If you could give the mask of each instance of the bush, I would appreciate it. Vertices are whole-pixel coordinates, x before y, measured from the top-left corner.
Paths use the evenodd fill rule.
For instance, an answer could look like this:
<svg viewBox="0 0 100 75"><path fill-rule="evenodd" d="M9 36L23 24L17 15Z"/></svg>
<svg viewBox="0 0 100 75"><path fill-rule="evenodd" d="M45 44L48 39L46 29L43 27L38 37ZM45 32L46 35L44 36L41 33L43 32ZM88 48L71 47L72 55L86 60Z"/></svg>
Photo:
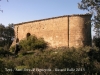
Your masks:
<svg viewBox="0 0 100 75"><path fill-rule="evenodd" d="M15 45L10 47L10 52L14 52L15 50Z"/></svg>
<svg viewBox="0 0 100 75"><path fill-rule="evenodd" d="M33 36L29 36L28 38L20 41L20 45L22 46L22 50L27 50L28 51L38 49L45 49L47 47L47 43L41 38L38 39L37 37Z"/></svg>
<svg viewBox="0 0 100 75"><path fill-rule="evenodd" d="M0 53L4 50L3 47L0 47Z"/></svg>
<svg viewBox="0 0 100 75"><path fill-rule="evenodd" d="M7 56L12 55L12 53L11 53L7 50L6 49L5 51L3 47L0 47L0 56L6 57Z"/></svg>
<svg viewBox="0 0 100 75"><path fill-rule="evenodd" d="M95 45L95 46L100 48L100 36L99 38L95 37L94 36L93 41Z"/></svg>
<svg viewBox="0 0 100 75"><path fill-rule="evenodd" d="M83 75L81 74L88 75L86 74L91 75L94 75L93 72L99 72L100 68L100 62L99 62L95 59L99 57L98 56L100 56L100 55L95 54L95 53L99 53L99 49L95 47L96 48L87 47L81 48L83 47L77 48L68 48L62 47L64 48L59 48L55 49L51 48L46 49L41 52L42 51L36 50L35 49L34 54L30 55L26 55L21 57L19 57L12 59L7 60L5 57L4 63L6 63L6 68L19 68L24 69L22 68L31 69L35 68L42 69L49 69L53 70L49 72L48 71L44 72L43 71L41 72L35 71L37 72L31 71L27 71L26 74L24 70L24 72L20 72L21 73L19 74L26 75L24 74L29 75L34 75L32 74L36 75L36 73L39 73L41 75ZM68 69L72 68L74 69L78 68L79 70L80 71L55 71L55 68L62 69L67 68L65 69L69 68ZM15 73L9 75L14 75L19 73L19 72L13 72ZM81 69L83 70L81 72L80 68ZM93 74L88 74L88 73L92 73ZM87 74L84 73L88 72ZM92 61L90 60L91 58L92 60ZM93 58L90 57L92 56ZM97 57L95 58L96 55ZM91 52L92 50L92 54ZM97 75L99 75L98 73ZM4 65L5 67L5 64Z"/></svg>
<svg viewBox="0 0 100 75"><path fill-rule="evenodd" d="M22 55L26 55L27 53L27 51L23 50L21 50L20 53Z"/></svg>
<svg viewBox="0 0 100 75"><path fill-rule="evenodd" d="M39 39L35 41L35 43L33 47L35 48L33 49L45 49L47 47L47 43L41 38L39 38Z"/></svg>
<svg viewBox="0 0 100 75"><path fill-rule="evenodd" d="M5 66L4 62L0 59L0 75L6 75Z"/></svg>

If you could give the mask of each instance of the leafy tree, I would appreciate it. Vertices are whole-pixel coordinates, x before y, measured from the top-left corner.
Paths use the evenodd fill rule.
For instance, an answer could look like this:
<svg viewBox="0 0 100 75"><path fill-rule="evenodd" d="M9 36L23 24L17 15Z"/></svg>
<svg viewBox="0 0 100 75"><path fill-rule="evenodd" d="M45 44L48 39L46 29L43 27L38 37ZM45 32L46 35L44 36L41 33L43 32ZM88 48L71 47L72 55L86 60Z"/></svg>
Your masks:
<svg viewBox="0 0 100 75"><path fill-rule="evenodd" d="M7 49L9 48L12 42L14 37L14 33L13 24L9 24L6 28L3 24L0 24L0 47L3 47Z"/></svg>
<svg viewBox="0 0 100 75"><path fill-rule="evenodd" d="M6 41L5 45L8 45L9 48L11 44L12 44L14 36L14 33L13 24L10 24L6 27L5 28L4 35L5 33L4 37Z"/></svg>
<svg viewBox="0 0 100 75"><path fill-rule="evenodd" d="M4 32L5 26L2 24L0 24L0 45L1 47L4 46L4 41L3 36L4 38L3 32L4 34L3 30Z"/></svg>
<svg viewBox="0 0 100 75"><path fill-rule="evenodd" d="M94 36L93 39L93 43L94 41L95 46L100 48L100 38L98 38Z"/></svg>

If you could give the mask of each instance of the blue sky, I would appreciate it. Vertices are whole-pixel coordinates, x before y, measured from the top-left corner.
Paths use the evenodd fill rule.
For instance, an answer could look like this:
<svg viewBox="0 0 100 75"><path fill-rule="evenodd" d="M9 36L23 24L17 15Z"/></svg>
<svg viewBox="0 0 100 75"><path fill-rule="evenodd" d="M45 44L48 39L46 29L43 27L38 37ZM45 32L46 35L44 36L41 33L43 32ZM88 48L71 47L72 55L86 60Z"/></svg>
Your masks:
<svg viewBox="0 0 100 75"><path fill-rule="evenodd" d="M5 0L1 0L0 3L0 9L4 10L3 11L3 12L4 13L0 12L0 23L1 23L7 26L9 23L13 23L15 24L17 23L29 21L41 19L53 17L65 15L80 14L84 14L89 12L87 11L85 11L78 9L78 4L76 4L82 0L9 0L9 2L8 2Z"/></svg>

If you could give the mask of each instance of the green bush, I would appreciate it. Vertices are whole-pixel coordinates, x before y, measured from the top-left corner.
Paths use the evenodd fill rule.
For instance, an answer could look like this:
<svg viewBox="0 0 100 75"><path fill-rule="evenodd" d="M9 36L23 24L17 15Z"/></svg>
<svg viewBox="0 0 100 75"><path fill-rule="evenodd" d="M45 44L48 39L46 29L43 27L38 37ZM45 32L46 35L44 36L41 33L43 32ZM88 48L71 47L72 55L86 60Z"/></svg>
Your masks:
<svg viewBox="0 0 100 75"><path fill-rule="evenodd" d="M21 50L20 53L22 55L26 55L27 53L27 51L25 50Z"/></svg>
<svg viewBox="0 0 100 75"><path fill-rule="evenodd" d="M9 50L11 51L9 52L14 52L15 50L15 45L13 46L11 46Z"/></svg>
<svg viewBox="0 0 100 75"><path fill-rule="evenodd" d="M100 37L96 38L98 37L94 37L93 40L93 44L94 42L95 46L100 48Z"/></svg>
<svg viewBox="0 0 100 75"><path fill-rule="evenodd" d="M38 49L45 49L47 47L47 43L41 38L38 39L37 37L33 36L29 36L28 38L20 41L20 45L22 46L22 50L27 50L28 51Z"/></svg>
<svg viewBox="0 0 100 75"><path fill-rule="evenodd" d="M3 47L0 47L0 52L1 54L4 50Z"/></svg>
<svg viewBox="0 0 100 75"><path fill-rule="evenodd" d="M0 56L5 57L11 55L13 54L8 51L9 50L4 50L4 48L2 47L0 47Z"/></svg>
<svg viewBox="0 0 100 75"><path fill-rule="evenodd" d="M0 58L0 75L6 75L7 74L5 70L6 67L5 66L4 60L3 62Z"/></svg>
<svg viewBox="0 0 100 75"><path fill-rule="evenodd" d="M22 68L31 69L35 68L42 69L49 69L53 70L49 72L48 71L44 72L40 72L36 71L37 72L27 71L26 74L24 70L24 72L20 72L21 73L19 74L26 75L24 74L29 75L33 75L33 74L35 75L39 73L41 75L82 75L82 74L86 75L88 74L84 74L87 72L89 73L88 75L96 75L92 73L95 72L93 73L98 72L99 72L100 68L100 61L99 63L95 57L96 55L98 59L99 57L97 56L100 56L100 55L95 54L95 53L99 53L99 49L95 47L95 48L90 47L86 47L82 48L83 47L77 48L68 48L62 47L64 48L59 48L55 49L51 48L47 48L41 52L42 51L36 50L35 49L34 54L30 55L21 56L20 58L20 56L15 58L9 58L9 59L8 61L5 57L4 60L3 65L7 67L5 68L19 68L20 70L20 68L24 69ZM55 68L62 69L67 68L65 69L70 68L68 69L73 68L73 69L80 68L78 69L82 68L82 72L81 70L79 71L62 71L64 72L59 71L55 71ZM19 72L13 72L13 74L11 73L8 74L10 75L14 75L19 73ZM93 52L91 55L91 51L93 51ZM1 61L0 63L2 64ZM90 56L89 54L90 52ZM97 75L99 75L98 73ZM92 57L94 58L91 58ZM91 73L93 74L90 74Z"/></svg>

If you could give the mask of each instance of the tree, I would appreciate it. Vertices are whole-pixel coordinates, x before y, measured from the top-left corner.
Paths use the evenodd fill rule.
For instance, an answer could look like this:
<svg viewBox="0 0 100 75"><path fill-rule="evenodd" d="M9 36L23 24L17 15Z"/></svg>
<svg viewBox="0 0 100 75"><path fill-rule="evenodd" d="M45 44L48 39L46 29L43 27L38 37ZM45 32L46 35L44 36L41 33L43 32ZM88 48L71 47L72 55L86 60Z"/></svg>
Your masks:
<svg viewBox="0 0 100 75"><path fill-rule="evenodd" d="M100 0L81 0L80 4L79 2L78 5L79 9L86 10L87 10L92 14L92 18L93 18L91 21L94 26L95 36L94 35L95 39L94 37L93 40L94 44L98 47L100 47L100 41L99 43L100 39Z"/></svg>
<svg viewBox="0 0 100 75"><path fill-rule="evenodd" d="M6 49L8 49L12 43L14 36L14 30L13 27L14 29L13 24L9 24L9 25L5 27L3 24L0 24L0 47L6 47Z"/></svg>
<svg viewBox="0 0 100 75"><path fill-rule="evenodd" d="M14 36L14 25L13 24L9 24L6 28L3 24L0 24L0 47L4 47L4 48L8 49L12 43ZM4 11L0 9L1 13L2 12ZM1 1L3 0L0 0ZM7 1L8 3L8 0Z"/></svg>
<svg viewBox="0 0 100 75"><path fill-rule="evenodd" d="M95 46L100 48L100 38L98 38L94 36L93 39L93 43L94 41Z"/></svg>
<svg viewBox="0 0 100 75"><path fill-rule="evenodd" d="M3 24L0 24L0 47L3 47L4 45L4 38L3 40L4 35L3 35L5 27Z"/></svg>
<svg viewBox="0 0 100 75"><path fill-rule="evenodd" d="M7 47L9 48L13 41L14 35L14 33L13 24L10 24L6 27L5 28L4 35L5 33L4 37L6 41L5 45L9 46Z"/></svg>

